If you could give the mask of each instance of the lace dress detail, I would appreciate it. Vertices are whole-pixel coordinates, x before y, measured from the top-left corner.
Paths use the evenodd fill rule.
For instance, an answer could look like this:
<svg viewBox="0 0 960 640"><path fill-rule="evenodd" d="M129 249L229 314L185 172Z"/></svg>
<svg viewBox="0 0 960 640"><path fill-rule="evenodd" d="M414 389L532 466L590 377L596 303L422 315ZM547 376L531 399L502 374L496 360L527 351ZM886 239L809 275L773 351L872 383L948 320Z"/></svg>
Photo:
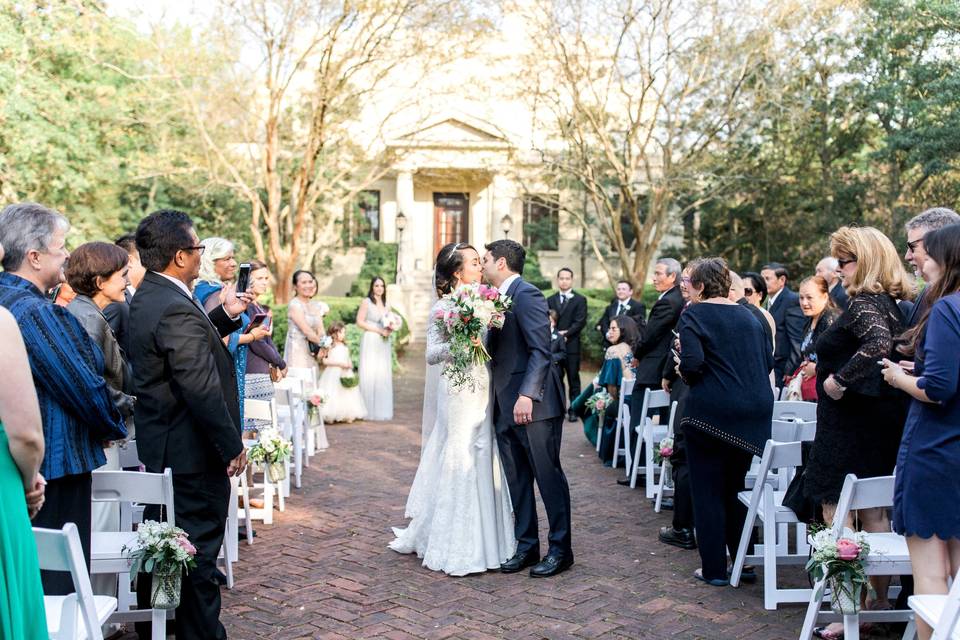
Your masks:
<svg viewBox="0 0 960 640"><path fill-rule="evenodd" d="M498 568L501 563L513 555L516 545L510 498L496 443L489 405L489 374L486 367L478 366L473 373L478 383L475 389L450 389L446 376L441 376L438 390L436 423L423 449L419 466L407 500L405 514L411 521L405 529L393 528L396 539L389 544L390 548L401 553L416 553L425 567L457 576ZM450 359L449 345L442 331L431 323L427 333L426 359L428 364L440 364ZM442 300L433 307L430 318L442 304Z"/></svg>

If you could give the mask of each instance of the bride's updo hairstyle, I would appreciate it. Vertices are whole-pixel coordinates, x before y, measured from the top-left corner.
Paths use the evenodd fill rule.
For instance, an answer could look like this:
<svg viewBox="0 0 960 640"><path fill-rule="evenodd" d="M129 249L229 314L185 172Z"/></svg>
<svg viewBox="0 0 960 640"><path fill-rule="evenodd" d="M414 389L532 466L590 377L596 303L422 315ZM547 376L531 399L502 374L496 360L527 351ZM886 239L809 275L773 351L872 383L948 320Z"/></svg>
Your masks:
<svg viewBox="0 0 960 640"><path fill-rule="evenodd" d="M437 255L434 280L438 298L451 292L456 283L455 274L462 268L464 261L462 250L476 249L467 243L449 243L442 248Z"/></svg>

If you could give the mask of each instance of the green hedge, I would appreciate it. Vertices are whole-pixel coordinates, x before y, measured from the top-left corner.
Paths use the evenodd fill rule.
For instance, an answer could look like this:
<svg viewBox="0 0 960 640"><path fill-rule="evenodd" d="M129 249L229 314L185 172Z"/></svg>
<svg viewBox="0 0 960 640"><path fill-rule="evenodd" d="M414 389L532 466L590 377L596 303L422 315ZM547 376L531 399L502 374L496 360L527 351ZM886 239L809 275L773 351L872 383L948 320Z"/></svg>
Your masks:
<svg viewBox="0 0 960 640"><path fill-rule="evenodd" d="M364 262L360 272L349 290L348 295L352 297L361 298L368 293L370 283L374 277L380 276L388 283L396 281L396 272L398 252L398 245L394 243L387 243L375 241L366 242L366 250Z"/></svg>

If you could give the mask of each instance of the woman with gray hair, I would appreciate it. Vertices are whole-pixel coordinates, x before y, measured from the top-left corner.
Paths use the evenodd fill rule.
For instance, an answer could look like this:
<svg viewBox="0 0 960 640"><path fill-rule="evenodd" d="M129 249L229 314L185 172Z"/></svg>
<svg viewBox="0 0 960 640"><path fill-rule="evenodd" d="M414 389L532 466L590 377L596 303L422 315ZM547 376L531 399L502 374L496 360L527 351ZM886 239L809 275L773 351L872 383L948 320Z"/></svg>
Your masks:
<svg viewBox="0 0 960 640"><path fill-rule="evenodd" d="M200 245L204 247L202 254L198 280L193 292L208 313L222 304L225 293L225 285L233 281L236 276L238 265L234 255L234 244L224 238L210 237L201 241ZM270 335L270 330L262 326L246 331L250 319L244 315L240 315L241 328L223 339L234 359L240 406L241 425L243 424L245 385L248 344L258 340L262 340Z"/></svg>

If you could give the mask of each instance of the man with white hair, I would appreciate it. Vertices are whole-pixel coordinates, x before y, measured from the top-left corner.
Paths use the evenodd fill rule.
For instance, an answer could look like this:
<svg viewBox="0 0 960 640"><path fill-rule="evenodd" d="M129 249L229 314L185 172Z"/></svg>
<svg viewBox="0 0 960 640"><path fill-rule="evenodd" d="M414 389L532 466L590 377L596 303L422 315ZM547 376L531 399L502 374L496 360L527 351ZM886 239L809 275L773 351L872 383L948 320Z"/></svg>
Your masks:
<svg viewBox="0 0 960 640"><path fill-rule="evenodd" d="M919 277L924 279L926 285L933 284L923 272L923 265L927 256L922 239L926 233L954 224L960 223L960 216L951 209L944 207L935 207L926 210L914 217L905 224L907 239L907 249L904 258L914 269L915 274ZM920 294L907 320L907 326L913 327L922 316L923 310L927 307L925 291Z"/></svg>
<svg viewBox="0 0 960 640"><path fill-rule="evenodd" d="M4 270L0 275L0 305L8 309L17 320L28 353L43 420L45 454L40 468L41 482L46 479L45 502L32 522L35 527L59 529L68 522L76 523L84 556L90 562L92 471L106 464L102 442L125 439L127 433L123 419L112 401L103 375L104 357L78 320L64 308L53 304L48 298L48 292L63 281L63 267L69 254L64 243L70 224L61 214L35 202L8 205L0 213L0 244L7 250L1 261ZM70 573L42 571L41 576L45 595L65 595L75 592Z"/></svg>
<svg viewBox="0 0 960 640"><path fill-rule="evenodd" d="M816 266L815 275L822 277L827 283L830 297L841 311L845 311L849 304L849 297L841 283L838 274L839 264L837 259L831 256L822 259Z"/></svg>

